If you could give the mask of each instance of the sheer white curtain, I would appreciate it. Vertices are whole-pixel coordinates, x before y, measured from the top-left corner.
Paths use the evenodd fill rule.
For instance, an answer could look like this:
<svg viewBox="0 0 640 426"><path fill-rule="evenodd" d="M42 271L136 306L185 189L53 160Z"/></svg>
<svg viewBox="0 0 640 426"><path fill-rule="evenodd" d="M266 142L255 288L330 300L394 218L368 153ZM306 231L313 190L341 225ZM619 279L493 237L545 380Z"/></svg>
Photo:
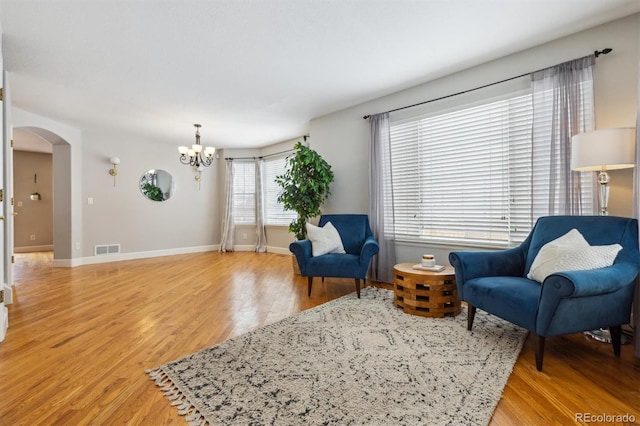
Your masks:
<svg viewBox="0 0 640 426"><path fill-rule="evenodd" d="M224 203L224 213L222 227L222 234L219 252L233 251L234 243L235 228L233 211L234 207L234 202L233 198L234 190L234 183L233 185L234 175L233 160L230 159L226 161Z"/></svg>
<svg viewBox="0 0 640 426"><path fill-rule="evenodd" d="M531 74L533 111L532 136L532 218L547 215L572 214L594 214L593 208L583 212L582 198L581 174L571 170L570 162L571 156L571 136L592 129L594 121L593 102L593 67L595 63L595 55L585 57L564 63ZM592 176L588 176L586 182L590 183Z"/></svg>
<svg viewBox="0 0 640 426"><path fill-rule="evenodd" d="M265 191L264 178L264 160L260 158L255 160L255 165L256 169L255 174L255 189L256 209L255 207L256 215L256 243L255 252L266 252L266 246L267 242L266 238L265 225L264 196Z"/></svg>
<svg viewBox="0 0 640 426"><path fill-rule="evenodd" d="M369 216L373 234L377 241L380 249L378 255L372 258L370 273L370 280L381 282L393 283L394 278L393 268L396 262L393 225L394 219L393 198L391 194L393 174L391 168L389 120L389 112L370 116L370 151L369 174L369 197L370 201ZM385 181L385 174L389 177Z"/></svg>

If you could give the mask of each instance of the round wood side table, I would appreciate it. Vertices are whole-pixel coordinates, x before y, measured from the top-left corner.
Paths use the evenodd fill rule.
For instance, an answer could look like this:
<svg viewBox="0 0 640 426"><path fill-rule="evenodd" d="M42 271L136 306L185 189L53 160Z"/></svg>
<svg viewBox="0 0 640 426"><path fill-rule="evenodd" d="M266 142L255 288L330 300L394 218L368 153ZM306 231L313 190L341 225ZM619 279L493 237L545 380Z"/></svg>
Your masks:
<svg viewBox="0 0 640 426"><path fill-rule="evenodd" d="M395 305L400 308L406 313L427 317L434 317L439 318L458 315L461 311L461 304L457 292L454 269L450 266L446 266L442 272L434 272L412 268L415 263L402 263L394 266L394 283Z"/></svg>

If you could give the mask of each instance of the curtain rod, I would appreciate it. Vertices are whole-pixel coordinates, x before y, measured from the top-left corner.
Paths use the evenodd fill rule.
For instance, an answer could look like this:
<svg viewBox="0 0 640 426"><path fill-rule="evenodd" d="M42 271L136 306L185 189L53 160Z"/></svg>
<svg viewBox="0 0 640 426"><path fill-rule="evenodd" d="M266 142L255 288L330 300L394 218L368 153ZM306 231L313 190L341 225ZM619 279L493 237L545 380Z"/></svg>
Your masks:
<svg viewBox="0 0 640 426"><path fill-rule="evenodd" d="M267 158L287 153L293 152L296 151L292 148L290 149L281 151L263 156L255 157L239 157L235 158L231 157L226 157L225 160L251 160ZM307 135L303 135L303 139L305 144L308 146L307 138L308 140L309 136Z"/></svg>
<svg viewBox="0 0 640 426"><path fill-rule="evenodd" d="M263 159L287 153L289 153L294 151L293 149L290 149L286 150L262 156L254 157L225 157L225 160L248 160Z"/></svg>
<svg viewBox="0 0 640 426"><path fill-rule="evenodd" d="M506 82L529 75L548 68L550 67L545 68L523 74L480 86L474 88L451 94L429 100L406 106L386 111L388 113L394 112L418 106L436 101L445 99L488 87ZM596 58L601 55L605 55L611 52L614 49L606 48L600 51L593 51ZM366 115L362 118L366 120L371 117L371 115Z"/></svg>

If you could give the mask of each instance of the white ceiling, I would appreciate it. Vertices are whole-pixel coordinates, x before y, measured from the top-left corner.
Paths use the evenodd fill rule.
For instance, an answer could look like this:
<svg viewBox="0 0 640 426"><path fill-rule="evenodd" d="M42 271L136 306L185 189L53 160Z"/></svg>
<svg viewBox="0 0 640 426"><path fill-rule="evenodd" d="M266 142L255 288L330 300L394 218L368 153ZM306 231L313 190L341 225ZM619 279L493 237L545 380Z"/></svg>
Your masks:
<svg viewBox="0 0 640 426"><path fill-rule="evenodd" d="M117 134L146 137L178 145L192 142L195 122L202 123L202 144L225 148L259 147L305 135L311 119L640 11L640 0L215 0L0 0L4 67L11 72L12 99L15 106L84 129L112 128Z"/></svg>

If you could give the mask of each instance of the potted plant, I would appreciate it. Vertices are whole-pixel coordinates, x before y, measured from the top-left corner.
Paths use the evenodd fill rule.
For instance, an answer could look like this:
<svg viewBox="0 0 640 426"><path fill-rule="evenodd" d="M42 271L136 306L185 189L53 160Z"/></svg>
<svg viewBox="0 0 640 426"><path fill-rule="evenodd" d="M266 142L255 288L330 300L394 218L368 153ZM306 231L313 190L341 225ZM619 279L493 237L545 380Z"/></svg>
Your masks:
<svg viewBox="0 0 640 426"><path fill-rule="evenodd" d="M161 188L147 182L142 185L142 191L147 198L154 201L164 201L164 196L162 192Z"/></svg>
<svg viewBox="0 0 640 426"><path fill-rule="evenodd" d="M330 185L334 179L334 175L330 165L315 151L298 141L294 146L294 153L287 158L287 167L285 173L276 177L275 181L282 189L276 200L287 210L296 212L298 217L289 224L289 231L295 234L297 240L306 239L306 221L321 214L320 207L330 194Z"/></svg>

